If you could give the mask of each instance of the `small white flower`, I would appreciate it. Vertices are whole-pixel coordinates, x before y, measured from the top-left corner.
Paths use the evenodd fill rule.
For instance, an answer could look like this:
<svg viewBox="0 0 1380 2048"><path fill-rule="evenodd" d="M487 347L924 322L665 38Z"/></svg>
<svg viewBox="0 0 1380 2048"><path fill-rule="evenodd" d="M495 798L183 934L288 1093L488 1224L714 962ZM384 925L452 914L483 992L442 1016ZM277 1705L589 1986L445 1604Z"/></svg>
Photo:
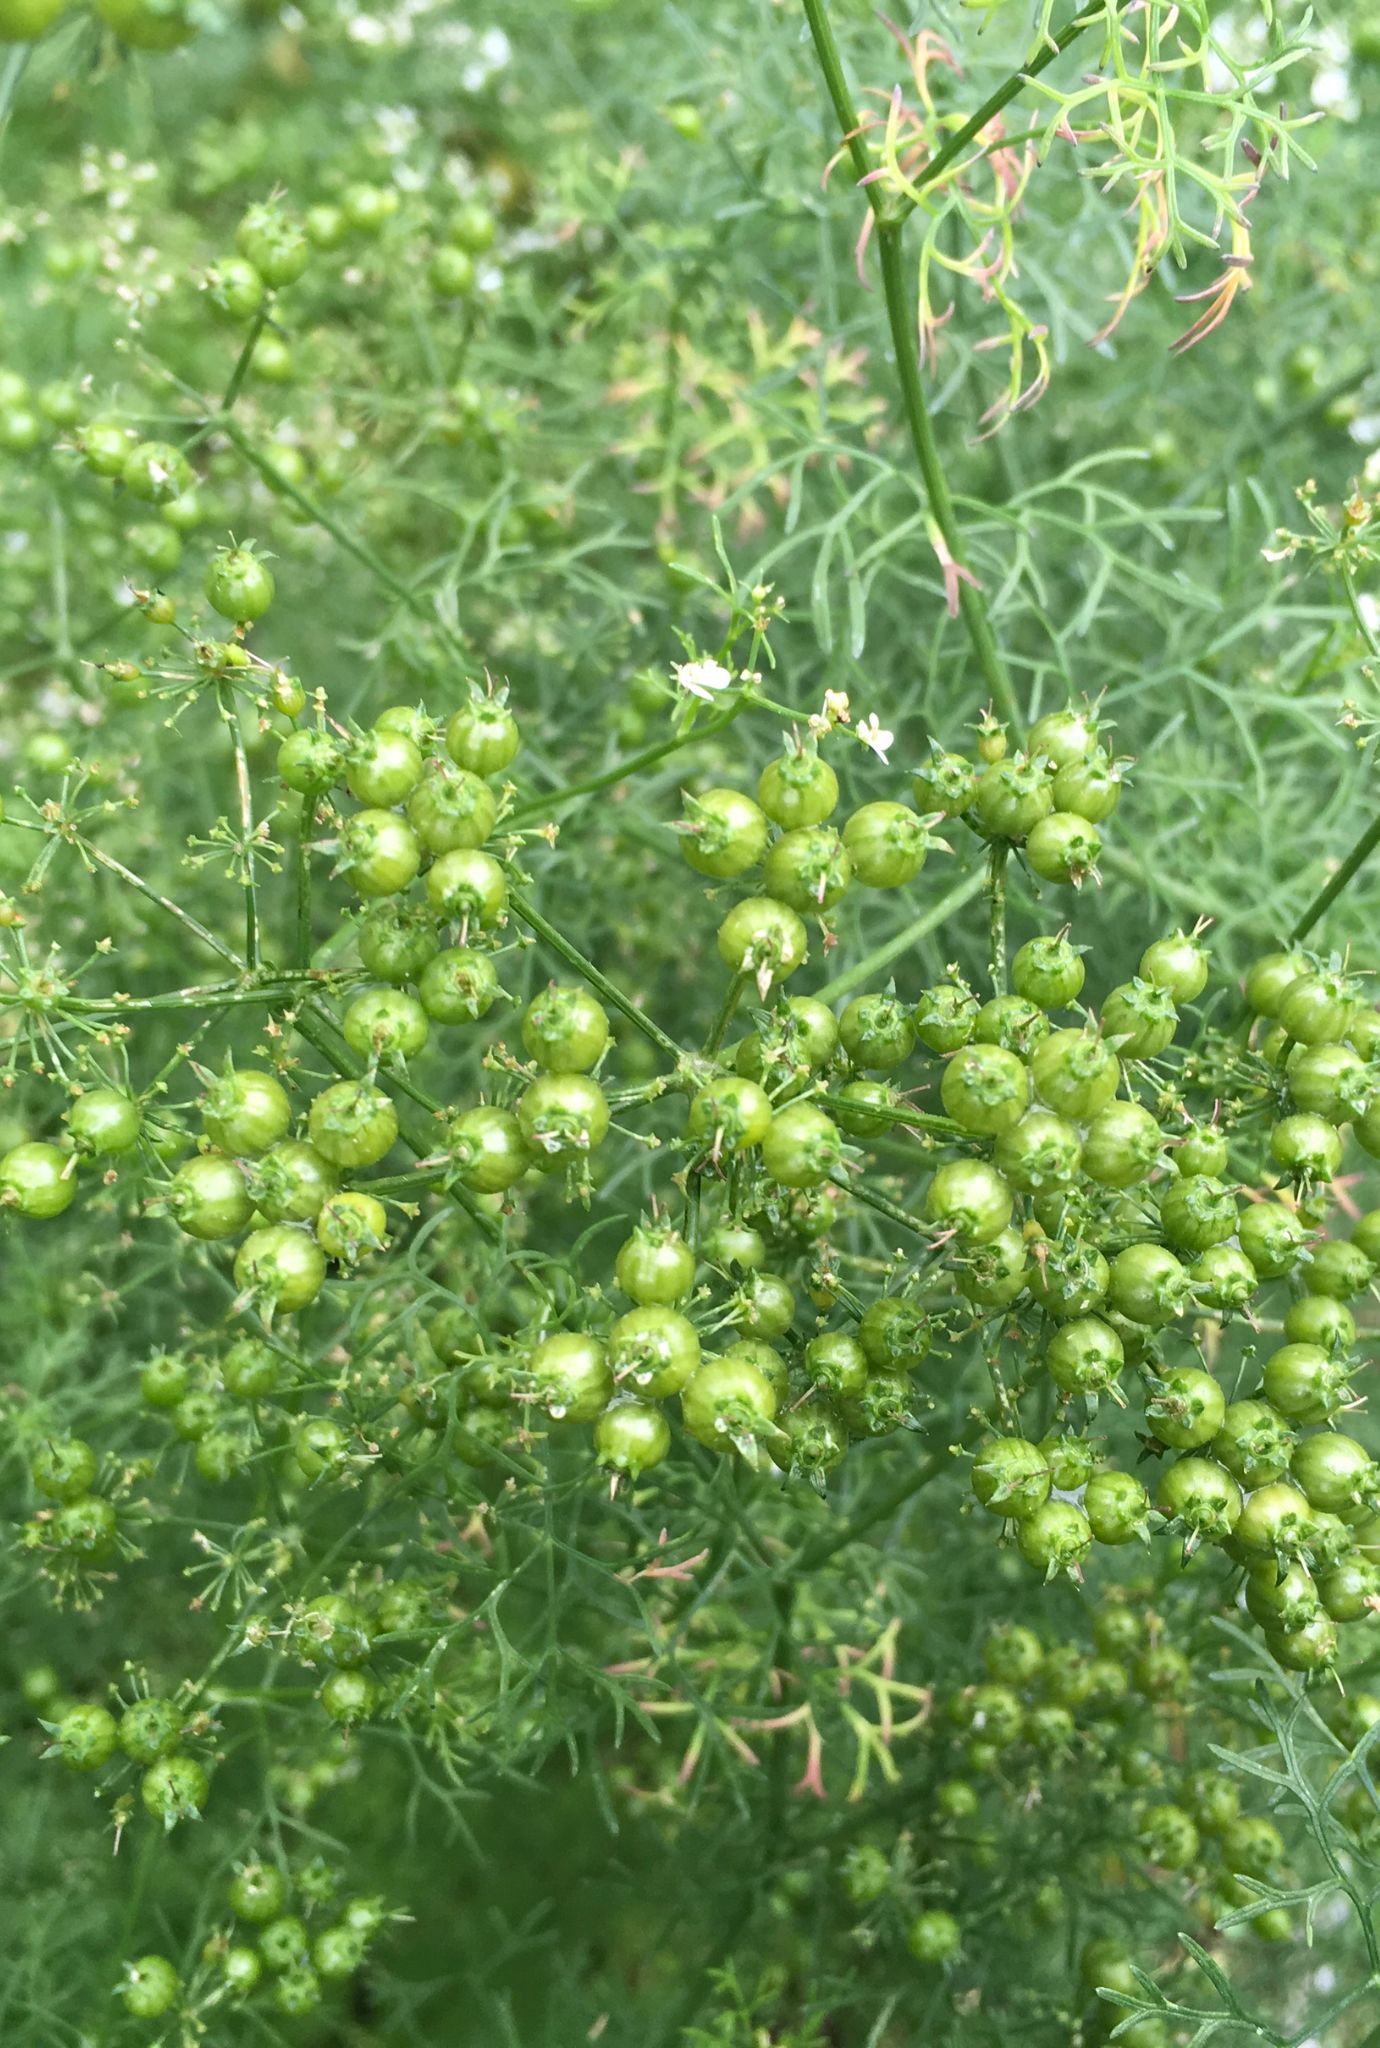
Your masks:
<svg viewBox="0 0 1380 2048"><path fill-rule="evenodd" d="M713 696L727 688L733 680L730 672L713 659L707 658L672 666L678 686L704 701L711 701Z"/></svg>
<svg viewBox="0 0 1380 2048"><path fill-rule="evenodd" d="M825 694L822 712L823 719L829 724L848 723L850 718L850 709L848 693L830 688Z"/></svg>
<svg viewBox="0 0 1380 2048"><path fill-rule="evenodd" d="M858 740L875 753L884 762L895 737L894 733L881 727L877 715L871 714L859 722L855 729Z"/></svg>

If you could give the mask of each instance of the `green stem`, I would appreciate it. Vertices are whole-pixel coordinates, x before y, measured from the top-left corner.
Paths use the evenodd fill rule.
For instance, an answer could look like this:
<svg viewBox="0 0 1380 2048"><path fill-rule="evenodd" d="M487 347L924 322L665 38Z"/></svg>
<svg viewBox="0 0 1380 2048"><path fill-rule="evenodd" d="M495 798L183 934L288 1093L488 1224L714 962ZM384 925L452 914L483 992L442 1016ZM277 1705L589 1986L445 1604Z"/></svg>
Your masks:
<svg viewBox="0 0 1380 2048"><path fill-rule="evenodd" d="M662 391L657 420L656 445L663 453L664 464L660 486L664 514L671 525L679 524L679 495L683 466L680 449L673 440L680 399L679 359L683 338L680 323L692 281L699 276L702 265L697 263L678 272L666 323L666 333L662 353Z"/></svg>
<svg viewBox="0 0 1380 2048"><path fill-rule="evenodd" d="M1014 690L996 642L984 598L968 565L950 493L939 455L920 371L916 320L906 275L899 222L885 222L878 225L878 245L884 293L908 427L934 521L940 532L948 560L943 567L956 595L957 607L994 706L1018 737L1022 731L1022 721Z"/></svg>
<svg viewBox="0 0 1380 2048"><path fill-rule="evenodd" d="M1203 912L1202 881L1191 878L1180 883L1162 871L1164 865L1158 862L1152 872L1141 855L1127 852L1115 844L1104 846L1098 862L1099 870L1112 873L1143 890L1147 896L1162 898L1184 918L1192 922Z"/></svg>
<svg viewBox="0 0 1380 2048"><path fill-rule="evenodd" d="M505 823L519 826L545 818L552 809L574 799L601 791L658 764L664 759L697 741L709 738L730 724L751 700L744 696L735 699L727 708L704 723L621 761L612 768L517 806Z"/></svg>
<svg viewBox="0 0 1380 2048"><path fill-rule="evenodd" d="M1346 1993L1320 2018L1311 2018L1301 2032L1290 2037L1288 2048L1302 2048L1302 2043L1310 2038L1321 2039L1348 2010L1365 2000L1374 1997L1378 1987L1373 1976ZM1369 2032L1357 2048L1375 2048L1380 2042L1380 2028ZM1369 1915L1363 1917L1363 1925L1369 1921Z"/></svg>
<svg viewBox="0 0 1380 2048"><path fill-rule="evenodd" d="M875 168L868 155L854 102L843 69L841 59L823 0L804 0L804 8L819 67L859 184ZM872 213L880 220L882 209L881 196L873 185L864 187Z"/></svg>
<svg viewBox="0 0 1380 2048"><path fill-rule="evenodd" d="M162 895L117 859L85 839L75 839L75 843L83 856L103 867L172 917L238 973L242 973L244 964L235 952L195 918L170 899Z"/></svg>
<svg viewBox="0 0 1380 2048"><path fill-rule="evenodd" d="M890 1519L918 1493L957 1463L955 1452L970 1445L989 1427L986 1416L972 1417L953 1446L946 1445L906 1473L890 1488L870 1498L868 1506L841 1526L806 1545L781 1567L782 1574L798 1582L881 1522Z"/></svg>
<svg viewBox="0 0 1380 2048"><path fill-rule="evenodd" d="M442 1186L451 1168L449 1162L433 1167L421 1166L414 1170L356 1182L360 1189L378 1198L407 1199L414 1195L427 1192Z"/></svg>
<svg viewBox="0 0 1380 2048"><path fill-rule="evenodd" d="M105 613L100 620L70 645L69 653L74 656L107 637L114 629L129 621L133 607L128 605L124 605ZM21 660L0 668L0 684L32 672L36 665L35 655L31 652Z"/></svg>
<svg viewBox="0 0 1380 2048"><path fill-rule="evenodd" d="M691 1251L698 1257L700 1252L701 1237L703 1178L702 1172L693 1167L687 1177L686 1185L685 1218L683 1234Z"/></svg>
<svg viewBox="0 0 1380 2048"><path fill-rule="evenodd" d="M790 1747L788 1729L778 1728L772 1739L769 1773L769 1793L766 1820L766 1843L773 1849L783 1839L789 1787ZM797 1660L794 1633L795 1605L799 1582L774 1579L772 1590L776 1619L774 1650L771 1663L782 1679L783 1691L795 1675Z"/></svg>
<svg viewBox="0 0 1380 2048"><path fill-rule="evenodd" d="M306 990L320 990L329 982L326 976L313 974L300 977L279 975L251 983L229 982L187 988L146 997L67 998L62 1005L63 1012L77 1016L101 1016L117 1019L125 1015L171 1011L216 1011L231 1007L257 1005L271 1008L286 1004Z"/></svg>
<svg viewBox="0 0 1380 2048"><path fill-rule="evenodd" d="M268 302L264 301L257 310L221 401L220 410L221 414L228 414L237 400L248 372L257 344L269 316Z"/></svg>
<svg viewBox="0 0 1380 2048"><path fill-rule="evenodd" d="M409 319L416 337L427 376L434 390L439 393L445 389L445 379L419 294L414 292L409 298L408 309Z"/></svg>
<svg viewBox="0 0 1380 2048"><path fill-rule="evenodd" d="M1341 577L1351 616L1372 657L1380 659L1380 639L1369 624L1362 609L1356 587L1353 573L1349 564L1343 563L1341 567Z"/></svg>
<svg viewBox="0 0 1380 2048"><path fill-rule="evenodd" d="M448 380L444 380L452 386L458 381L462 373L477 331L477 318L475 302L473 298L465 301L460 333Z"/></svg>
<svg viewBox="0 0 1380 2048"><path fill-rule="evenodd" d="M869 1118L885 1120L898 1129L923 1131L947 1138L966 1138L970 1136L956 1121L947 1117L918 1111L901 1102L890 1108L882 1106L868 1107ZM847 1099L825 1091L821 1099L825 1106ZM914 1155L907 1152L905 1156L913 1165Z"/></svg>
<svg viewBox="0 0 1380 2048"><path fill-rule="evenodd" d="M256 875L254 853L255 830L252 795L247 755L234 698L227 685L221 684L217 693L220 713L230 735L234 759L241 832L245 903L245 947L246 965L253 972L260 967L260 951Z"/></svg>
<svg viewBox="0 0 1380 2048"><path fill-rule="evenodd" d="M509 889L509 906L520 920L527 925L555 952L574 968L602 998L620 1011L655 1045L679 1067L685 1056L684 1051L620 990L582 953L539 913L523 895Z"/></svg>
<svg viewBox="0 0 1380 2048"><path fill-rule="evenodd" d="M994 996L1000 997L1007 992L1006 948L1006 869L1009 849L1005 842L995 841L991 849L988 871L990 951L990 970Z"/></svg>
<svg viewBox="0 0 1380 2048"><path fill-rule="evenodd" d="M906 276L902 240L903 217L892 211L879 184L870 183L864 188L875 222L885 302L908 429L933 519L943 544L945 578L993 702L1006 722L1019 734L1021 722L1014 689L1002 659L982 596L967 563L950 493L939 455L920 371L917 323ZM824 0L802 0L820 69L859 182L873 171L859 125L855 104L846 80Z"/></svg>
<svg viewBox="0 0 1380 2048"><path fill-rule="evenodd" d="M368 569L378 583L406 608L435 628L451 650L464 660L463 648L416 591L390 569L374 551L341 524L319 501L297 485L255 446L233 418L220 418L215 422L235 447L277 493L296 505L333 537L341 548Z"/></svg>
<svg viewBox="0 0 1380 2048"><path fill-rule="evenodd" d="M732 975L719 1009L704 1045L703 1051L706 1058L712 1058L718 1053L750 976L740 971Z"/></svg>
<svg viewBox="0 0 1380 2048"><path fill-rule="evenodd" d="M853 1181L845 1173L836 1173L830 1176L831 1182L846 1192L854 1199L910 1232L929 1242L934 1234L930 1225L859 1183Z"/></svg>
<svg viewBox="0 0 1380 2048"><path fill-rule="evenodd" d="M891 939L869 953L858 963L833 979L815 992L817 1000L831 1001L872 979L894 960L911 954L918 942L972 900L985 887L985 877L979 870L967 876L936 903L920 914Z"/></svg>
<svg viewBox="0 0 1380 2048"><path fill-rule="evenodd" d="M323 1012L304 1006L294 1018L295 1029L342 1075L359 1079L367 1068L349 1049L332 1020ZM404 1142L417 1158L431 1157L435 1150L436 1127L429 1117L420 1117L404 1104L395 1102L399 1132ZM492 1242L502 1238L502 1228L493 1216L481 1208L467 1190L452 1186L446 1190L447 1194ZM419 1091L408 1090L415 1100Z"/></svg>
<svg viewBox="0 0 1380 2048"><path fill-rule="evenodd" d="M1078 15L1053 37L1039 54L1021 70L1012 74L984 101L970 118L931 159L909 178L917 193L939 181L968 146L980 137L989 124L1029 83L1052 65L1062 53L1090 27L1107 19L1100 8L1089 13ZM900 196L894 203L908 214L918 202L908 194ZM1119 6L1129 5L1131 0L1119 0Z"/></svg>
<svg viewBox="0 0 1380 2048"><path fill-rule="evenodd" d="M1346 887L1380 842L1380 817L1377 817L1361 836L1331 878L1313 899L1296 924L1290 936L1295 943L1302 940Z"/></svg>
<svg viewBox="0 0 1380 2048"><path fill-rule="evenodd" d="M310 843L316 822L317 802L316 797L304 797L294 848L295 894L295 959L299 968L305 969L311 961L312 907L312 881L310 863Z"/></svg>

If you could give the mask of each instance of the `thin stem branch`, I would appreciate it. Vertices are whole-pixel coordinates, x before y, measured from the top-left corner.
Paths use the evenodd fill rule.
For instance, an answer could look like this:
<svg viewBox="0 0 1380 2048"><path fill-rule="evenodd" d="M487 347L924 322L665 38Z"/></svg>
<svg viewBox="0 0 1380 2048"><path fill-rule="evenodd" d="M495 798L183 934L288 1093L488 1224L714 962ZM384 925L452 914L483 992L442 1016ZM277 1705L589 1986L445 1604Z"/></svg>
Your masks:
<svg viewBox="0 0 1380 2048"><path fill-rule="evenodd" d="M315 497L305 491L262 453L233 417L217 416L214 422L238 451L277 493L298 506L309 518L329 533L344 551L362 564L382 587L404 607L430 624L469 673L469 659L461 643L422 596L399 576L370 548L330 513Z"/></svg>
<svg viewBox="0 0 1380 2048"><path fill-rule="evenodd" d="M15 46L8 52L0 79L0 136L7 125L19 84L32 52L33 44L26 42Z"/></svg>
<svg viewBox="0 0 1380 2048"><path fill-rule="evenodd" d="M346 1044L332 1018L314 1006L304 1005L294 1016L294 1027L341 1075L360 1079L366 1071L366 1063L356 1057ZM403 1103L395 1102L400 1137L418 1159L434 1157L436 1129L430 1118L423 1119ZM451 1185L445 1191L487 1238L497 1241L502 1235L502 1227L465 1189ZM420 1091L404 1090L416 1100Z"/></svg>
<svg viewBox="0 0 1380 2048"><path fill-rule="evenodd" d="M988 870L990 954L990 972L994 997L1007 993L1006 890L1006 871L1009 849L1004 841L995 841L991 849Z"/></svg>
<svg viewBox="0 0 1380 2048"><path fill-rule="evenodd" d="M781 1573L799 1582L881 1522L889 1520L919 1492L956 1465L958 1452L974 1443L990 1426L985 1416L975 1416L966 1424L955 1444L941 1447L905 1473L890 1488L871 1497L867 1506L840 1527L821 1535L801 1549L781 1567Z"/></svg>
<svg viewBox="0 0 1380 2048"><path fill-rule="evenodd" d="M841 1172L830 1175L831 1182L846 1192L854 1199L901 1227L927 1241L933 1238L932 1226Z"/></svg>
<svg viewBox="0 0 1380 2048"><path fill-rule="evenodd" d="M1287 2048L1302 2048L1302 2044L1310 2039L1320 2040L1329 2033L1337 2021L1348 2011L1361 2002L1374 1998L1379 1987L1373 1976L1346 1992L1323 2016L1313 2015L1299 2032L1288 2038ZM1358 2044L1358 2048L1372 2048L1380 2039L1380 2030L1374 2030L1366 2036L1365 2042ZM1362 1916L1362 1926L1368 1924L1371 1915Z"/></svg>
<svg viewBox="0 0 1380 2048"><path fill-rule="evenodd" d="M678 1067L685 1057L684 1050L619 989L521 894L509 889L509 904L515 915L564 960L606 1001L618 1010Z"/></svg>
<svg viewBox="0 0 1380 2048"><path fill-rule="evenodd" d="M894 960L910 955L919 941L971 901L985 887L985 876L979 869L967 876L945 895L921 913L892 938L870 952L861 960L815 992L817 999L828 1002L848 993L861 984L873 979Z"/></svg>
<svg viewBox="0 0 1380 2048"><path fill-rule="evenodd" d="M748 981L749 977L741 971L732 976L703 1048L705 1058L712 1058L718 1053Z"/></svg>
<svg viewBox="0 0 1380 2048"><path fill-rule="evenodd" d="M95 625L84 631L69 646L69 655L73 657L106 638L113 630L130 619L131 605L123 605L105 612ZM35 655L30 651L19 661L0 667L0 685L34 670Z"/></svg>
<svg viewBox="0 0 1380 2048"><path fill-rule="evenodd" d="M1349 609L1354 623L1372 657L1380 659L1380 637L1367 618L1356 588L1354 575L1350 565L1344 561L1341 566L1341 578Z"/></svg>
<svg viewBox="0 0 1380 2048"><path fill-rule="evenodd" d="M231 739L234 760L241 835L240 857L243 863L245 906L245 962L251 972L260 967L260 950L256 875L254 851L255 837L252 791L247 756L237 710L232 693L223 683L217 693L220 713Z"/></svg>
<svg viewBox="0 0 1380 2048"><path fill-rule="evenodd" d="M336 986L338 977L313 974L300 976L277 974L252 982L228 982L189 987L145 997L115 995L101 998L66 998L61 1005L64 1013L86 1017L120 1018L126 1015L180 1010L215 1011L229 1007L258 1005L270 1008L289 1003L308 989Z"/></svg>
<svg viewBox="0 0 1380 2048"><path fill-rule="evenodd" d="M356 1185L362 1190L378 1198L403 1199L441 1187L453 1167L452 1162L443 1162L432 1166L420 1165L415 1169L396 1174L357 1181Z"/></svg>
<svg viewBox="0 0 1380 2048"><path fill-rule="evenodd" d="M945 1116L918 1111L901 1101L891 1107L868 1105L868 1118L888 1122L894 1129L923 1131L948 1138L963 1138L969 1136L956 1121ZM820 1099L826 1107L841 1100L846 1105L847 1098L826 1091ZM905 1152L904 1156L913 1164L913 1153ZM902 1153L904 1148L897 1146L898 1153Z"/></svg>
<svg viewBox="0 0 1380 2048"><path fill-rule="evenodd" d="M220 412L225 415L232 409L241 391L259 340L269 316L268 303L266 299L256 311L221 401Z"/></svg>
<svg viewBox="0 0 1380 2048"><path fill-rule="evenodd" d="M311 960L312 946L312 880L310 862L310 843L314 832L317 812L317 798L304 796L294 847L295 913L294 958L299 968L306 968Z"/></svg>
<svg viewBox="0 0 1380 2048"><path fill-rule="evenodd" d="M711 737L733 722L752 700L745 695L738 697L724 710L700 725L619 762L609 769L518 805L505 822L518 827L544 818L555 808L580 797L601 791L658 764L671 755L698 741Z"/></svg>
<svg viewBox="0 0 1380 2048"><path fill-rule="evenodd" d="M941 149L912 175L909 181L918 193L940 180L967 148L1023 89L1052 65L1062 53L1090 27L1107 19L1100 7L1078 15L1063 27L1027 65L1013 74L997 87ZM906 193L896 200L897 207L909 214L918 201ZM1118 0L1121 6L1129 5L1131 0Z"/></svg>
<svg viewBox="0 0 1380 2048"><path fill-rule="evenodd" d="M73 660L70 621L67 564L66 528L62 505L55 491L51 496L49 523L52 551L51 587L55 626L55 651L57 659L65 665Z"/></svg>
<svg viewBox="0 0 1380 2048"><path fill-rule="evenodd" d="M74 841L83 857L89 859L116 876L177 921L213 953L233 968L237 974L242 973L244 964L237 954L197 919L170 899L164 896L117 859L83 837Z"/></svg>

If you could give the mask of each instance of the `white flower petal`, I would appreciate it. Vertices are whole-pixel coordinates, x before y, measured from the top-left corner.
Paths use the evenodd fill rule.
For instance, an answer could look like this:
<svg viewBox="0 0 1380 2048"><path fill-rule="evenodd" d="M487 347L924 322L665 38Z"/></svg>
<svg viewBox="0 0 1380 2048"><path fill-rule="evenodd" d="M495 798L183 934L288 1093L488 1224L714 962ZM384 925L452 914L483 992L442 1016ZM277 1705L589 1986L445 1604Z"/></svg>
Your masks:
<svg viewBox="0 0 1380 2048"><path fill-rule="evenodd" d="M707 658L671 666L678 686L698 698L709 701L713 695L727 688L732 680L731 674L716 661Z"/></svg>

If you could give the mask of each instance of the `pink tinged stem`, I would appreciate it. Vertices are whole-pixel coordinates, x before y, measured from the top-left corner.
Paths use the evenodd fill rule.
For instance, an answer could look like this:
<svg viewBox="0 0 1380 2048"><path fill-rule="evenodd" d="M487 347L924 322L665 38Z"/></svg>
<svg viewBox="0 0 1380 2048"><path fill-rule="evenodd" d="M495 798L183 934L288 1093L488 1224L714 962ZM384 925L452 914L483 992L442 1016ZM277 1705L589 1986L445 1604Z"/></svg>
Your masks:
<svg viewBox="0 0 1380 2048"><path fill-rule="evenodd" d="M804 1772L792 1789L798 1795L808 1792L823 1802L827 1796L822 1774L822 1741L818 1728L811 1719L807 1743L807 1760Z"/></svg>
<svg viewBox="0 0 1380 2048"><path fill-rule="evenodd" d="M950 617L958 618L960 605L959 593L961 582L976 590L982 589L979 580L969 568L955 561L940 533L932 532L930 536L932 546L941 568L945 589L947 610Z"/></svg>

